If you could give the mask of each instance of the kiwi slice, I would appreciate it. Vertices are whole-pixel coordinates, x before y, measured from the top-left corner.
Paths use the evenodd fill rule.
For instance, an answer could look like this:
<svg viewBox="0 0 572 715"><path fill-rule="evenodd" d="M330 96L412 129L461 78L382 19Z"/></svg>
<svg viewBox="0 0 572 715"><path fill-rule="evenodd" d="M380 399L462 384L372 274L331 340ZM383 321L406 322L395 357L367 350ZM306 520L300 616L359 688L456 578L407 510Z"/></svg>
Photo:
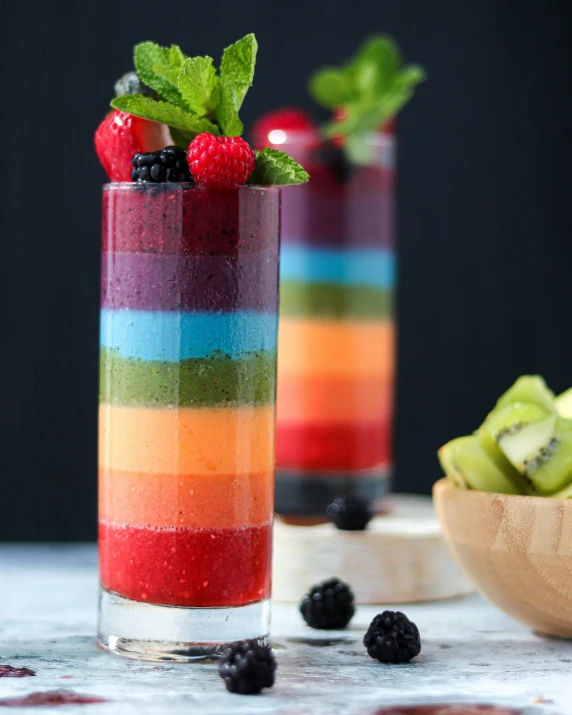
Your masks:
<svg viewBox="0 0 572 715"><path fill-rule="evenodd" d="M556 413L555 398L554 393L548 388L543 378L537 375L525 375L518 378L511 388L510 388L499 398L493 411L493 413L497 412L516 403L528 403L540 406L552 413Z"/></svg>
<svg viewBox="0 0 572 715"><path fill-rule="evenodd" d="M517 494L522 493L515 484L487 455L481 446L477 435L471 435L452 440L439 449L438 454L440 463L446 475L452 483L459 487L491 492L511 494Z"/></svg>
<svg viewBox="0 0 572 715"><path fill-rule="evenodd" d="M572 498L572 483L570 484L569 484L563 489L551 495L552 498L561 498L568 499Z"/></svg>
<svg viewBox="0 0 572 715"><path fill-rule="evenodd" d="M498 444L505 455L521 474L531 481L539 495L550 495L562 489L572 481L572 421L553 415L546 419L514 431L507 431L499 437Z"/></svg>
<svg viewBox="0 0 572 715"><path fill-rule="evenodd" d="M483 425L477 430L476 435L483 451L486 455L495 465L515 486L520 494L534 495L535 490L532 484L514 467L501 450L493 434Z"/></svg>
<svg viewBox="0 0 572 715"><path fill-rule="evenodd" d="M556 409L559 415L565 418L572 418L572 388L570 388L564 392L556 397L555 403Z"/></svg>

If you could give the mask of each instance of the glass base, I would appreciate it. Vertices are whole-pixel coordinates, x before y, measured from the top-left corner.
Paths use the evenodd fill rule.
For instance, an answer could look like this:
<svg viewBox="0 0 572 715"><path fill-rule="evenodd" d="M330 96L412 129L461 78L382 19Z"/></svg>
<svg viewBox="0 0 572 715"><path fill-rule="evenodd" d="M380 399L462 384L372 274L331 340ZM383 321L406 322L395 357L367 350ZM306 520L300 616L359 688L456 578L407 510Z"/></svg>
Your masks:
<svg viewBox="0 0 572 715"><path fill-rule="evenodd" d="M188 662L217 657L224 651L227 644L234 641L257 638L265 641L269 638L270 622L270 600L265 600L238 607L204 608L157 605L129 600L100 587L99 604L98 645L107 651L130 658L152 661Z"/></svg>
<svg viewBox="0 0 572 715"><path fill-rule="evenodd" d="M374 511L383 511L382 500L390 491L390 467L376 467L371 469L344 471L299 471L277 467L276 472L275 501L275 510L280 516L309 518L326 521L326 510L329 503L338 495L356 498L370 504Z"/></svg>

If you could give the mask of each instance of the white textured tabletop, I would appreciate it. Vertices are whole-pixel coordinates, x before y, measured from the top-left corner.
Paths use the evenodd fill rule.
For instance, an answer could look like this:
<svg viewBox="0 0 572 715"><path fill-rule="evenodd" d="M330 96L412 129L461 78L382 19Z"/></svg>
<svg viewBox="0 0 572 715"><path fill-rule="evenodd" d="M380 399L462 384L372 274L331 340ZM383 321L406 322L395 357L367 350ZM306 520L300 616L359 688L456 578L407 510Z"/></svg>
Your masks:
<svg viewBox="0 0 572 715"><path fill-rule="evenodd" d="M180 665L143 663L115 657L99 651L95 645L97 583L95 546L56 546L0 545L0 664L32 668L38 675L25 678L0 678L0 700L58 688L104 698L104 703L61 707L66 714L87 713L106 715L204 713L268 714L371 715L391 706L465 703L456 713L466 712L469 702L516 708L527 713L572 713L572 641L539 638L474 595L454 600L400 607L420 628L423 653L410 664L398 666L382 665L368 657L360 640L371 619L381 608L359 607L348 631L333 632L315 631L304 625L295 607L276 604L273 613L273 638L278 663L276 687L257 696L228 695L212 663ZM15 708L17 712L57 712L58 708Z"/></svg>

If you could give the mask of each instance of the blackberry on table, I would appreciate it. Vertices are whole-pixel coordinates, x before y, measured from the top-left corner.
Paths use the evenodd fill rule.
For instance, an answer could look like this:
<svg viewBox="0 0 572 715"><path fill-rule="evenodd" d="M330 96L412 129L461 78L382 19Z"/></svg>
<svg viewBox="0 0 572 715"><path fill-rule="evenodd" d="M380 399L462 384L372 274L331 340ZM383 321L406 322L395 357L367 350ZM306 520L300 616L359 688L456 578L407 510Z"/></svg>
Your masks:
<svg viewBox="0 0 572 715"><path fill-rule="evenodd" d="M133 181L158 183L165 182L188 182L192 181L186 157L186 152L174 146L169 146L159 151L146 153L137 153L133 156L131 177Z"/></svg>
<svg viewBox="0 0 572 715"><path fill-rule="evenodd" d="M234 642L229 646L223 655L219 665L219 674L224 681L226 687L229 692L240 694L259 694L263 688L271 688L274 684L277 664L271 647L257 639Z"/></svg>
<svg viewBox="0 0 572 715"><path fill-rule="evenodd" d="M355 613L354 595L349 586L335 577L317 585L313 586L300 603L300 612L308 625L316 629L342 629L346 627Z"/></svg>
<svg viewBox="0 0 572 715"><path fill-rule="evenodd" d="M397 664L407 662L418 655L421 650L421 643L419 631L416 625L407 618L402 612L386 610L373 619L364 637L363 642L369 655L380 662Z"/></svg>
<svg viewBox="0 0 572 715"><path fill-rule="evenodd" d="M328 505L327 510L328 519L340 530L357 531L365 530L369 522L372 518L373 514L366 502L360 499L355 497L339 495Z"/></svg>

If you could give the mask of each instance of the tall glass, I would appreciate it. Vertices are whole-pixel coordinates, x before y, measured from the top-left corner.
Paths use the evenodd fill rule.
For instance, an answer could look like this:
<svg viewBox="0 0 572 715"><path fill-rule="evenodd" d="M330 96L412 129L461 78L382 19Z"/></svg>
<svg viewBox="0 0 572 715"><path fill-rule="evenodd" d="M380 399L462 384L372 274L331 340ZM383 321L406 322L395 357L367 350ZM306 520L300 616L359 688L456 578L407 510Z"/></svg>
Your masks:
<svg viewBox="0 0 572 715"><path fill-rule="evenodd" d="M189 184L168 183L155 185L122 183L104 186L99 439L99 530L100 574L99 645L127 656L151 659L188 660L216 653L225 642L268 635L275 450L274 445L280 195L277 189L250 186L228 191L212 191Z"/></svg>
<svg viewBox="0 0 572 715"><path fill-rule="evenodd" d="M278 371L276 512L299 523L314 523L325 519L327 505L337 494L357 498L379 509L381 498L388 492L391 469L391 432L393 407L395 334L394 311L395 266L393 216L394 188L393 138L387 134L374 134L362 137L360 164L350 164L341 152L316 148L314 137L297 133L280 136L283 148L307 168L311 176L309 184L284 190L282 208L281 294Z"/></svg>

